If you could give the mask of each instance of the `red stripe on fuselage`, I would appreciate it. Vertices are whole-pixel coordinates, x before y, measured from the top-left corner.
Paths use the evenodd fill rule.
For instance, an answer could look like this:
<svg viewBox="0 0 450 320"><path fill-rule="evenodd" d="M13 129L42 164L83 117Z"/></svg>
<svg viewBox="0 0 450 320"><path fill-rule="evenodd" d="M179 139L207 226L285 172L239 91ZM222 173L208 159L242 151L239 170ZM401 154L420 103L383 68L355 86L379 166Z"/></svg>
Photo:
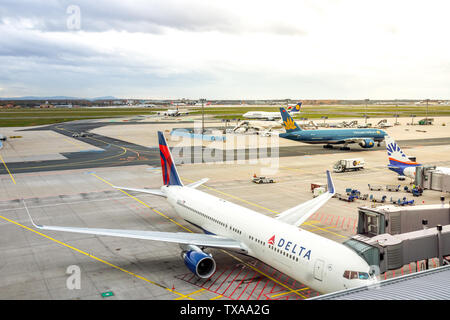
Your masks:
<svg viewBox="0 0 450 320"><path fill-rule="evenodd" d="M401 163L409 165L418 165L418 163L416 162L405 162L389 157L389 161L390 160Z"/></svg>

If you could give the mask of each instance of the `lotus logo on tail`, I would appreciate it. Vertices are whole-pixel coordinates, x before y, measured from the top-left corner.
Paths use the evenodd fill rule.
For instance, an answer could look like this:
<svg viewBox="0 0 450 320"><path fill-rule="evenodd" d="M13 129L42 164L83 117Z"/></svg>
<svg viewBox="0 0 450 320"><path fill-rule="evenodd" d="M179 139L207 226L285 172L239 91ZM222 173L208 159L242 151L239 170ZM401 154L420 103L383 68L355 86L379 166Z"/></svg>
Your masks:
<svg viewBox="0 0 450 320"><path fill-rule="evenodd" d="M268 240L268 244L270 245L274 245L275 239L275 235L274 235Z"/></svg>
<svg viewBox="0 0 450 320"><path fill-rule="evenodd" d="M295 123L293 119L287 118L289 119L285 119L287 120L283 122L283 126L284 126L286 130L295 130L296 128Z"/></svg>

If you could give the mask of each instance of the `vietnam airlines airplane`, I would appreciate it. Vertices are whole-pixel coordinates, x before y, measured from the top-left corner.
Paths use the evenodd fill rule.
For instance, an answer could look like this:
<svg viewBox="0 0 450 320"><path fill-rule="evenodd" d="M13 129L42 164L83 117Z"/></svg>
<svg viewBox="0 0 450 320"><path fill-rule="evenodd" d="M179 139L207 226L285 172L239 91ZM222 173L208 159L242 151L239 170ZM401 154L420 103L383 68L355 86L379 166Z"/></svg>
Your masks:
<svg viewBox="0 0 450 320"><path fill-rule="evenodd" d="M324 144L324 148L332 148L332 144L341 144L345 145L340 150L350 150L347 146L348 144L357 143L363 148L373 148L376 141L379 147L381 142L387 134L383 130L377 129L333 129L311 130L303 130L298 126L290 115L284 108L280 108L280 112L286 133L282 133L278 136L284 138L311 144Z"/></svg>
<svg viewBox="0 0 450 320"><path fill-rule="evenodd" d="M390 136L386 136L385 142L389 161L388 168L396 173L401 176L405 176L415 180L416 167L423 165L413 161L411 161L397 144ZM446 167L436 167L434 170L441 172L445 174L450 174L450 168Z"/></svg>
<svg viewBox="0 0 450 320"><path fill-rule="evenodd" d="M349 247L299 228L307 219L332 197L335 191L329 171L327 170L328 192L285 211L273 218L200 191L197 188L209 179L203 179L187 185L183 185L163 134L158 131L162 172L164 185L159 189L141 189L118 187L116 188L147 193L166 198L169 203L183 219L201 229L205 233L162 232L138 230L104 229L37 225L33 221L30 214L31 223L37 228L52 231L62 231L79 233L140 239L178 243L182 251L182 257L188 269L199 278L211 278L216 270L216 262L211 254L203 251L207 248L218 248L230 250L253 257L317 291L325 293L375 283L376 279L370 272L371 268L365 260Z"/></svg>
<svg viewBox="0 0 450 320"><path fill-rule="evenodd" d="M281 116L279 112L275 112L255 111L250 111L242 115L244 118L253 119L263 119L267 120L272 121L276 119L281 119ZM302 105L302 102L298 102L295 106L291 107L288 108L288 113L293 114L299 113Z"/></svg>

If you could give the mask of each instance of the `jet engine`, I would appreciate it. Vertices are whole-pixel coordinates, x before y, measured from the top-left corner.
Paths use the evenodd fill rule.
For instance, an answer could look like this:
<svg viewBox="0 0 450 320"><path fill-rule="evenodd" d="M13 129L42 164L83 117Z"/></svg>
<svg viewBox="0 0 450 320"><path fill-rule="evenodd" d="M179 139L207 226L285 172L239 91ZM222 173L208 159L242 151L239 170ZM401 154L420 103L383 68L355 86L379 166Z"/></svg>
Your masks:
<svg viewBox="0 0 450 320"><path fill-rule="evenodd" d="M371 139L363 139L363 140L359 142L359 145L363 148L373 148L375 145L375 141Z"/></svg>
<svg viewBox="0 0 450 320"><path fill-rule="evenodd" d="M190 271L199 277L205 279L211 277L214 273L216 269L216 265L215 261L212 257L212 255L204 252L196 246L190 245L186 247L182 253L182 257L186 265Z"/></svg>

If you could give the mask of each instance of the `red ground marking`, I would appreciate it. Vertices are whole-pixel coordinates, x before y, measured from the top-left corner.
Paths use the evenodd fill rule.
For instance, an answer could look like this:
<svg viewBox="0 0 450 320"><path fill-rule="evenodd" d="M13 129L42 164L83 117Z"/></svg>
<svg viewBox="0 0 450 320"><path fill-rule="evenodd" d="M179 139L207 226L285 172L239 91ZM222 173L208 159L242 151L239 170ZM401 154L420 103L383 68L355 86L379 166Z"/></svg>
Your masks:
<svg viewBox="0 0 450 320"><path fill-rule="evenodd" d="M387 273L385 271L384 277L386 281L387 278Z"/></svg>
<svg viewBox="0 0 450 320"><path fill-rule="evenodd" d="M259 299L263 292L269 281L269 280L268 278L265 285L258 296L256 300L260 300Z"/></svg>
<svg viewBox="0 0 450 320"><path fill-rule="evenodd" d="M437 267L436 263L433 257L432 261L435 268Z"/></svg>
<svg viewBox="0 0 450 320"><path fill-rule="evenodd" d="M340 216L337 216L337 220L336 221L335 226L336 228L340 217Z"/></svg>
<svg viewBox="0 0 450 320"><path fill-rule="evenodd" d="M232 297L235 292L240 286L245 279L247 277L251 270L252 269L248 268L248 272L247 273L244 277L238 284L233 292L231 293L230 298Z"/></svg>
<svg viewBox="0 0 450 320"><path fill-rule="evenodd" d="M343 218L341 225L341 229L343 229L343 225L346 218L344 216L344 220Z"/></svg>
<svg viewBox="0 0 450 320"><path fill-rule="evenodd" d="M420 271L420 266L419 262L415 262L417 263L416 268L417 271Z"/></svg>
<svg viewBox="0 0 450 320"><path fill-rule="evenodd" d="M412 273L411 262L409 265L409 272Z"/></svg>
<svg viewBox="0 0 450 320"><path fill-rule="evenodd" d="M347 224L347 228L346 229L350 228L349 227L350 221L351 220L350 217Z"/></svg>
<svg viewBox="0 0 450 320"><path fill-rule="evenodd" d="M259 282L263 279L262 278L261 276L260 278L256 284L254 288L250 294L247 298L247 300L249 300L255 290L258 286Z"/></svg>
<svg viewBox="0 0 450 320"><path fill-rule="evenodd" d="M215 290L215 292L219 292L218 291L223 284L233 272L233 269L231 269L231 271L229 275L224 279L226 280L223 280L219 287Z"/></svg>
<svg viewBox="0 0 450 320"><path fill-rule="evenodd" d="M329 223L329 225L331 225L334 219L334 215L331 215L331 219Z"/></svg>
<svg viewBox="0 0 450 320"><path fill-rule="evenodd" d="M320 220L318 221L321 222L325 214L324 212L321 216Z"/></svg>
<svg viewBox="0 0 450 320"><path fill-rule="evenodd" d="M252 281L255 277L257 273L258 272L254 272L253 276L252 277L248 282L248 283L244 289L243 289L241 293L237 299L237 300L241 300L240 299L243 294L247 289L252 282Z"/></svg>
<svg viewBox="0 0 450 320"><path fill-rule="evenodd" d="M392 271L392 276L395 277L395 270Z"/></svg>
<svg viewBox="0 0 450 320"><path fill-rule="evenodd" d="M268 278L265 285L261 291L257 298L258 301L260 297L264 291L264 290L267 285L269 281L272 281ZM277 270L273 270L272 274L269 276L272 277L273 275L276 271Z"/></svg>
<svg viewBox="0 0 450 320"><path fill-rule="evenodd" d="M404 274L403 267L402 266L401 271L402 277Z"/></svg>
<svg viewBox="0 0 450 320"><path fill-rule="evenodd" d="M354 221L353 228L353 232L355 232L356 220L357 222L356 218Z"/></svg>

